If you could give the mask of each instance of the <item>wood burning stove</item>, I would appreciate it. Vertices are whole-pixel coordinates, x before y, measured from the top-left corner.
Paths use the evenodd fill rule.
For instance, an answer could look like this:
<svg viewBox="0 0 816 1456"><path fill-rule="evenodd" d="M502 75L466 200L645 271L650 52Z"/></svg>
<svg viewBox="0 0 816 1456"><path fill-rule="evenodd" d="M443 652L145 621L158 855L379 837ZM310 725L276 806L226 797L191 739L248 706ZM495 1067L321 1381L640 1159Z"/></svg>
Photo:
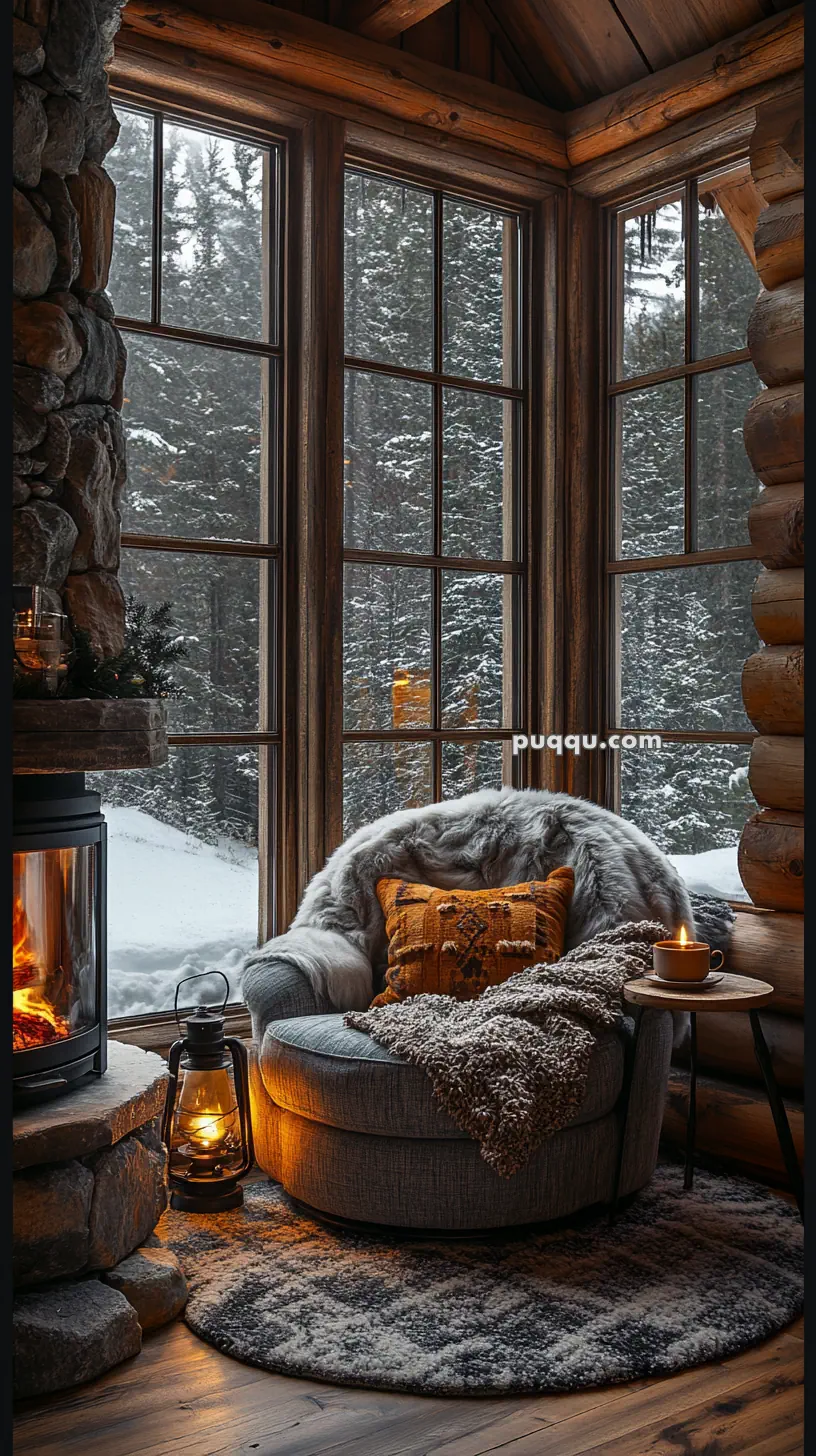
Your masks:
<svg viewBox="0 0 816 1456"><path fill-rule="evenodd" d="M85 1077L106 1071L106 831L98 794L86 790L84 773L15 775L13 802L13 1080L15 1102L38 1100L65 1092Z"/></svg>

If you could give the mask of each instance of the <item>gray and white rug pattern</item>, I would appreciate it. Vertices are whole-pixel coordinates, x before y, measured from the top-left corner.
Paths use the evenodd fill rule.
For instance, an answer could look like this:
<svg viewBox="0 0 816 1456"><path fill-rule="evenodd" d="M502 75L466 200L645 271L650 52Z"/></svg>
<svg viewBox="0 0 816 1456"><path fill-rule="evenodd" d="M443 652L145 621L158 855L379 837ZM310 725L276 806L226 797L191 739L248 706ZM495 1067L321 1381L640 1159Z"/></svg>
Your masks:
<svg viewBox="0 0 816 1456"><path fill-rule="evenodd" d="M803 1297L803 1238L796 1210L777 1196L747 1181L697 1172L693 1192L682 1192L682 1170L660 1165L651 1183L610 1228L604 1213L569 1228L495 1241L455 1243L391 1240L326 1229L294 1208L276 1184L249 1185L244 1208L218 1216L166 1213L158 1233L182 1260L192 1292L185 1317L193 1331L227 1355L272 1371L349 1385L441 1395L559 1392L667 1374L737 1353L776 1333L801 1313Z"/></svg>

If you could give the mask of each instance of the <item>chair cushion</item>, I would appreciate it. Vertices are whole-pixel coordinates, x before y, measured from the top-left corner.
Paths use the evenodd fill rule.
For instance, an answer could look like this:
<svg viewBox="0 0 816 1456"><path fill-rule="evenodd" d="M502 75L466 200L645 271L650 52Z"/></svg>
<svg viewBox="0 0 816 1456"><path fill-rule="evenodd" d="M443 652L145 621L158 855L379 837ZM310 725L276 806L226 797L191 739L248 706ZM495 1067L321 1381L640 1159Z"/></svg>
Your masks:
<svg viewBox="0 0 816 1456"><path fill-rule="evenodd" d="M545 880L527 882L498 889L442 889L398 878L380 878L375 889L385 917L388 946L388 965L385 990L370 1003L374 1006L396 1003L416 994L444 994L461 1001L476 999L489 985L501 984L526 967L558 960L563 951L567 914L574 887L574 872L569 866L554 869Z"/></svg>
<svg viewBox="0 0 816 1456"><path fill-rule="evenodd" d="M467 1138L434 1097L431 1081L422 1069L408 1063L375 1042L368 1034L344 1026L342 1013L293 1018L268 1025L260 1052L260 1071L268 1094L277 1105L310 1120L361 1133L402 1138ZM617 1032L608 1032L598 1039L590 1065L586 1097L571 1125L593 1121L612 1109L620 1092L623 1066L623 1045Z"/></svg>

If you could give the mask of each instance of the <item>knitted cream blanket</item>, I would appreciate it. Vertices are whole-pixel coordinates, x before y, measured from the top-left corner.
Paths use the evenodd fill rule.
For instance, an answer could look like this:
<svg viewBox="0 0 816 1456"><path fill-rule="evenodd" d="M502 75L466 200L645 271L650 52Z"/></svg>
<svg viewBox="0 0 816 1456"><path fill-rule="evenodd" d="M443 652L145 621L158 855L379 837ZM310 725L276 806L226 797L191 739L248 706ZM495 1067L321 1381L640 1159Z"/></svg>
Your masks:
<svg viewBox="0 0 816 1456"><path fill-rule="evenodd" d="M487 988L475 1001L460 1002L446 995L417 995L401 1003L345 1014L345 1024L365 1032L391 1052L422 1068L432 1080L434 1093L451 1118L480 1145L483 1158L500 1176L509 1177L522 1167L542 1141L565 1126L576 1114L585 1096L590 1060L598 1033L621 1024L623 1013L622 989L626 982L644 976L651 968L653 943L670 933L656 921L626 922L581 944L550 965L538 965L514 974L506 983Z"/></svg>

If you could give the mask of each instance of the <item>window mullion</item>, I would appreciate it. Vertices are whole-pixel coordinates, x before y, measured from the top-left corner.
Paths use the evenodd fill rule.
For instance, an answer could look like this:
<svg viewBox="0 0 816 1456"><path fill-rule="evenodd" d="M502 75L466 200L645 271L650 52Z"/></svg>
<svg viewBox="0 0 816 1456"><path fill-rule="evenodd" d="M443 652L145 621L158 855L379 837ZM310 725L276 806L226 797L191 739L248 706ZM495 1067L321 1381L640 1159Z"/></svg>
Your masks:
<svg viewBox="0 0 816 1456"><path fill-rule="evenodd" d="M696 361L698 350L698 292L699 270L698 265L697 188L696 179L690 178L686 183L685 198L686 225L685 246L686 300L685 315L685 360L688 365ZM691 554L697 549L696 410L696 390L693 376L686 375L684 387L684 551Z"/></svg>
<svg viewBox="0 0 816 1456"><path fill-rule="evenodd" d="M151 300L151 324L158 325L161 321L162 306L161 301L163 238L163 189L164 179L163 136L163 114L157 110L154 114L153 143L153 187L152 208L153 218L152 241Z"/></svg>

